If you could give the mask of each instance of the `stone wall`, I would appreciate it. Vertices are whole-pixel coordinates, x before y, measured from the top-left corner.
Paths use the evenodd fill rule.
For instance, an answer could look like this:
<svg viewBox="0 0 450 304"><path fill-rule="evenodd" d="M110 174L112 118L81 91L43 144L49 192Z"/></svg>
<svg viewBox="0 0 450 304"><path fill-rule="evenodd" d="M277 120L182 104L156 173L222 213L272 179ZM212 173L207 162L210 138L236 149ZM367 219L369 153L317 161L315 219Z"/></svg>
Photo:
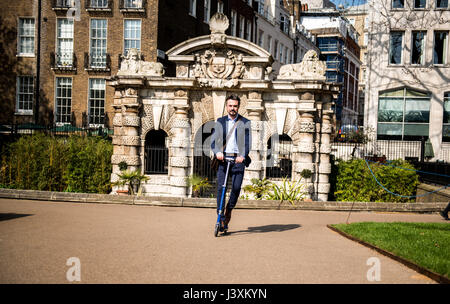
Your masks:
<svg viewBox="0 0 450 304"><path fill-rule="evenodd" d="M417 194L416 202L424 203L439 202L450 202L450 191L448 188L444 189L443 190L443 186L434 186L426 184L420 184L417 188Z"/></svg>

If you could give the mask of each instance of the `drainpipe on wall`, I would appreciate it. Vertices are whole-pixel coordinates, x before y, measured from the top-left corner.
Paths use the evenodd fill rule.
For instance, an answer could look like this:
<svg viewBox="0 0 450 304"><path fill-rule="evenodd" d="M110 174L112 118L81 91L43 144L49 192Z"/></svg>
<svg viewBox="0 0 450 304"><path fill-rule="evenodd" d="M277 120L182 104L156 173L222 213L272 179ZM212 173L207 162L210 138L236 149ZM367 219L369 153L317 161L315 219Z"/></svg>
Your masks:
<svg viewBox="0 0 450 304"><path fill-rule="evenodd" d="M35 124L37 125L39 121L39 116L40 94L40 69L41 47L41 23L42 5L41 0L38 0L38 15L37 20L38 18L37 27L37 46L36 67L36 74L35 95L35 99L34 120Z"/></svg>

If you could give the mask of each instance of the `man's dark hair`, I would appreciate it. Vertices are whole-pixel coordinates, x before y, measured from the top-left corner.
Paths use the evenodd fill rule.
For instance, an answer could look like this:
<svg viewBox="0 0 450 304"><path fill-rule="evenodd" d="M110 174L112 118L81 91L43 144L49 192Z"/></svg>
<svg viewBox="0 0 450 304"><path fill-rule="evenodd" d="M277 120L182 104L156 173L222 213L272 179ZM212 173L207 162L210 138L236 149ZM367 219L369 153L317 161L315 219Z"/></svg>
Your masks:
<svg viewBox="0 0 450 304"><path fill-rule="evenodd" d="M238 102L238 106L240 106L240 100L239 96L235 95L236 94L233 94L229 95L226 99L226 103L227 105L227 101L230 100L237 100Z"/></svg>

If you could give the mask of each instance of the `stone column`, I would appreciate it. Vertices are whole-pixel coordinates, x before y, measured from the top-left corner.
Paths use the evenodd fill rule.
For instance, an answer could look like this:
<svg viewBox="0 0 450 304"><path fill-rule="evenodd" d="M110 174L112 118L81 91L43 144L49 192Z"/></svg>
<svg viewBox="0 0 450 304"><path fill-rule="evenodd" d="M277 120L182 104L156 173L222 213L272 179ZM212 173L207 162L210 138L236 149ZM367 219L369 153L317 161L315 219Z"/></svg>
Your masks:
<svg viewBox="0 0 450 304"><path fill-rule="evenodd" d="M251 184L251 178L261 179L263 175L263 171L265 166L263 164L264 162L262 152L264 148L263 138L264 134L263 129L264 126L261 120L262 116L262 112L264 111L262 96L261 92L254 91L250 91L248 97L247 109L248 116L247 118L251 120L251 126L252 144L251 149L249 155L252 161L250 165L246 170L244 177L243 186L246 185Z"/></svg>
<svg viewBox="0 0 450 304"><path fill-rule="evenodd" d="M320 143L318 173L317 199L320 201L327 201L330 189L329 176L331 173L331 165L330 161L331 145L332 119L333 111L329 110L322 110L322 122L320 132Z"/></svg>
<svg viewBox="0 0 450 304"><path fill-rule="evenodd" d="M124 162L126 163L130 171L141 171L141 162L139 154L140 140L139 134L140 124L139 110L141 105L139 99L138 88L134 87L128 87L122 90L118 89L116 91L114 102L115 115L113 119L114 130L113 141L113 151L112 160L113 172L111 177L111 181L114 182L118 180L118 174L120 174L119 163Z"/></svg>
<svg viewBox="0 0 450 304"><path fill-rule="evenodd" d="M298 122L300 125L299 131L300 133L299 140L298 144L296 148L296 154L294 158L296 162L293 166L295 170L294 175L296 178L300 179L301 175L300 174L304 169L310 170L314 175L315 171L315 167L313 154L315 153L314 135L316 128L315 129L314 115L315 109L305 110L302 109L298 111L300 115L300 121ZM309 179L304 180L307 192L308 190L307 198L314 199L314 185L311 181L311 178L307 178Z"/></svg>
<svg viewBox="0 0 450 304"><path fill-rule="evenodd" d="M172 132L173 136L170 147L171 150L169 162L170 169L170 183L172 191L171 196L186 197L188 193L188 188L186 180L189 174L189 151L190 147L191 125L188 116L189 105L187 92L184 90L177 90L174 95L175 118L172 127Z"/></svg>

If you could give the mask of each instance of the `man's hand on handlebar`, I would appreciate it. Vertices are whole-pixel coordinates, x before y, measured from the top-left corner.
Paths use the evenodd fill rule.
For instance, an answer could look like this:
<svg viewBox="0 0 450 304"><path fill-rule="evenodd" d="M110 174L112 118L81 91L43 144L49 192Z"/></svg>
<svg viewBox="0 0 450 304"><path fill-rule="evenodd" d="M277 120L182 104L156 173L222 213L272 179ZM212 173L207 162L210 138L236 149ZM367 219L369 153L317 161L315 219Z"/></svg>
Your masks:
<svg viewBox="0 0 450 304"><path fill-rule="evenodd" d="M221 161L225 160L224 159L224 154L222 152L218 152L216 155L217 159ZM241 156L237 156L235 160L235 163L243 163L245 159L245 158Z"/></svg>
<svg viewBox="0 0 450 304"><path fill-rule="evenodd" d="M237 156L235 160L236 163L242 163L244 161L244 157L240 156Z"/></svg>
<svg viewBox="0 0 450 304"><path fill-rule="evenodd" d="M224 154L220 152L219 151L216 155L217 159L221 161L225 160L224 159Z"/></svg>

